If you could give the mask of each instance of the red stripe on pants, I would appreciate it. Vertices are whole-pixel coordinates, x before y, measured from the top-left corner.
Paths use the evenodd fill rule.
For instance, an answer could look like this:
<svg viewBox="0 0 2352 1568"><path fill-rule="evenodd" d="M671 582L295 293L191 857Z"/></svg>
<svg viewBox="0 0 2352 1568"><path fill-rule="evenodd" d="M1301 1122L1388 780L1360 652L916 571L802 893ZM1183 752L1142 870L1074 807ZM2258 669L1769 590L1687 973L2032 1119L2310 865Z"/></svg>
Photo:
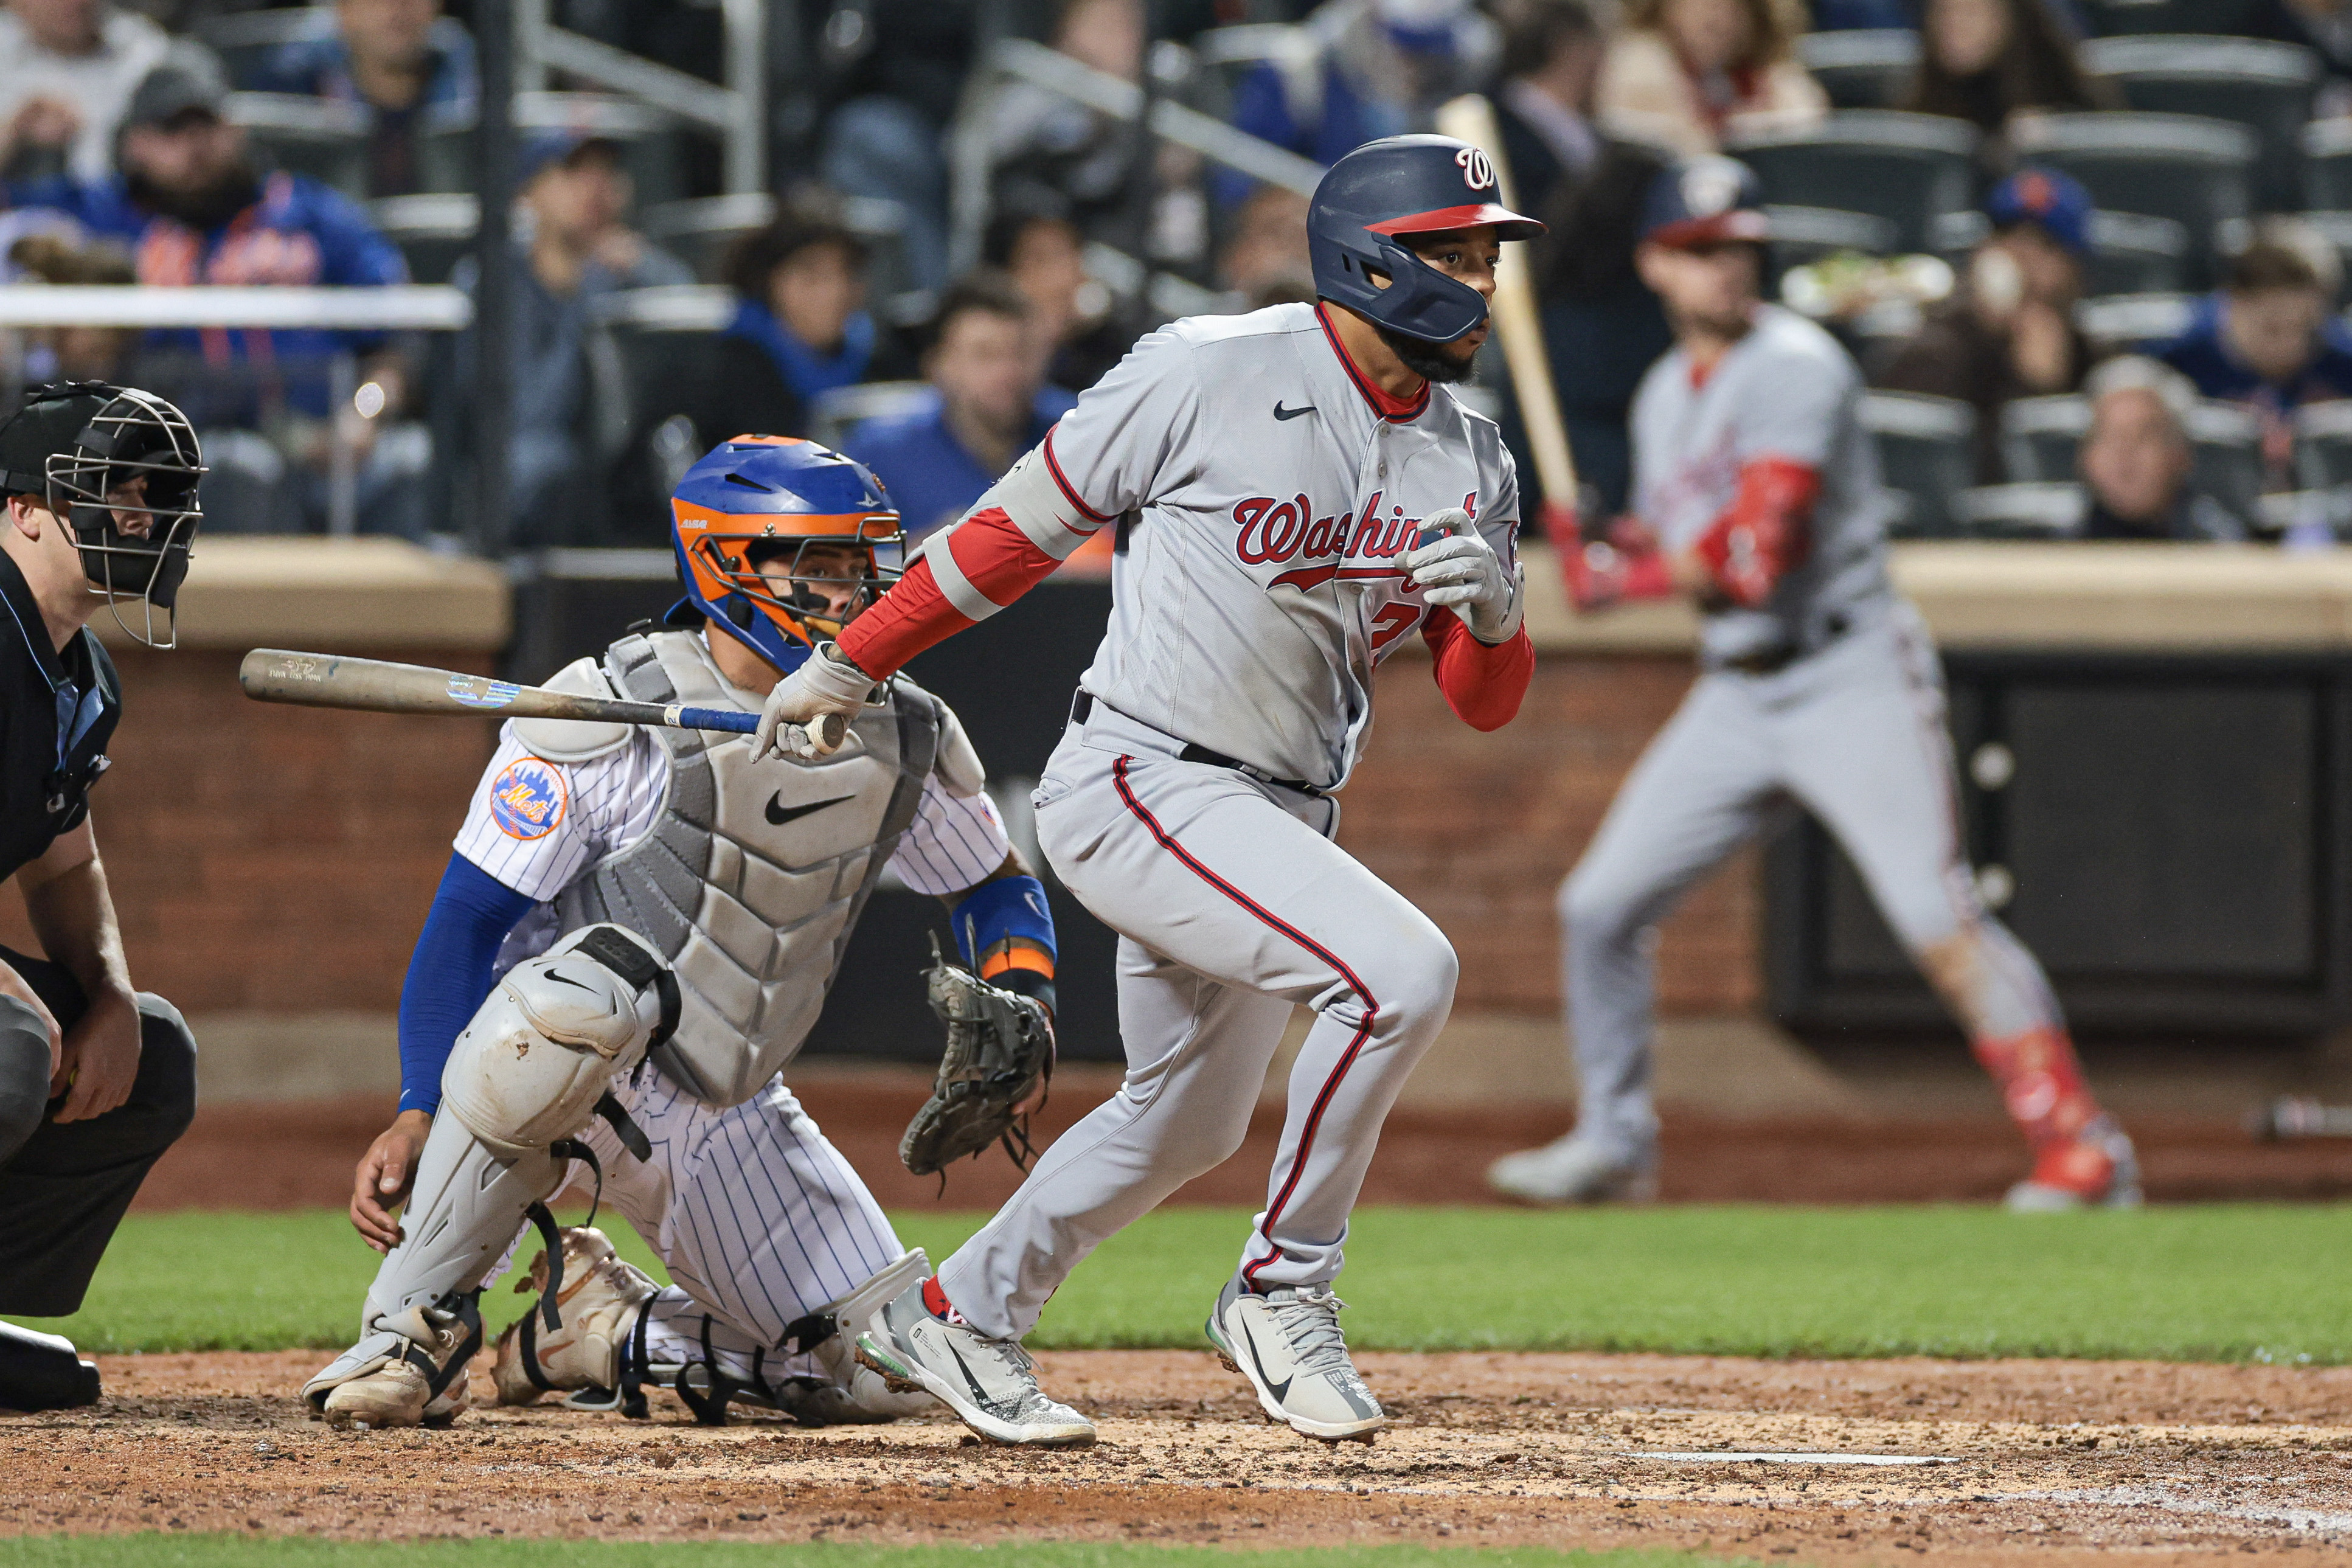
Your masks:
<svg viewBox="0 0 2352 1568"><path fill-rule="evenodd" d="M1244 1270L1244 1284L1254 1284L1254 1275L1281 1254L1270 1232L1297 1185L1321 1120L1334 1093L1371 1032L1380 1012L1377 1001L1350 968L1334 953L1258 903L1199 861L1168 833L1131 791L1127 778L1130 757L1120 756L1113 769L1115 785L1123 802L1160 845L1199 877L1268 926L1283 934L1337 971L1361 999L1366 1010L1351 1041L1324 1084L1303 1127L1289 1175L1268 1207L1259 1232L1273 1251Z"/></svg>

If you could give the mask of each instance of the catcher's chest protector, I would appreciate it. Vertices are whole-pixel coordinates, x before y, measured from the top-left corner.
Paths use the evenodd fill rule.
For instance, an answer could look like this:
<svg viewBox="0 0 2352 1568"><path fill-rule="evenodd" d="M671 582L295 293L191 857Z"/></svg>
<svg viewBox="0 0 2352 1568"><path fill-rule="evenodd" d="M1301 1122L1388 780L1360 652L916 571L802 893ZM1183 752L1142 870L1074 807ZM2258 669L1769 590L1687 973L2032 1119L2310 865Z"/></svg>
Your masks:
<svg viewBox="0 0 2352 1568"><path fill-rule="evenodd" d="M664 1072L705 1103L726 1108L750 1098L793 1057L818 1016L856 918L915 813L940 733L938 704L910 681L893 679L886 704L863 709L840 751L812 763L751 763L750 736L663 729L652 731L669 755L670 773L660 817L646 837L603 861L558 896L554 905L566 929L608 920L646 936L676 970L684 1003L677 1034L651 1055ZM605 674L619 695L653 702L740 708L694 633L664 632L624 638L607 650Z"/></svg>

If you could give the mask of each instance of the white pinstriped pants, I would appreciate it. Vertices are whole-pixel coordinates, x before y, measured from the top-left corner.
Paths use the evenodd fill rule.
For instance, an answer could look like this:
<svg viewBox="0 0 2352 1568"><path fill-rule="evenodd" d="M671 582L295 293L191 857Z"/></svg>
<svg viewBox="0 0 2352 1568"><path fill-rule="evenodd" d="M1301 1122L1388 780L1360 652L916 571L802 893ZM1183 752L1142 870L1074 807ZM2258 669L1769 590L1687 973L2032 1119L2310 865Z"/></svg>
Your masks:
<svg viewBox="0 0 2352 1568"><path fill-rule="evenodd" d="M1318 1014L1291 1074L1286 1121L1262 1211L1242 1253L1240 1273L1259 1288L1327 1282L1339 1274L1348 1222L1388 1109L1450 1012L1457 968L1452 945L1423 914L1330 841L1337 805L1261 784L1232 769L1177 760L1182 743L1096 703L1087 723L1066 731L1037 791L1039 842L1057 875L1087 908L1118 932L1118 1016L1129 1068L1120 1089L1057 1140L997 1215L939 1269L946 1296L986 1334L1025 1335L1055 1289L1100 1242L1238 1150L1294 1004ZM1203 1311L1220 1282L1202 1281Z"/></svg>
<svg viewBox="0 0 2352 1568"><path fill-rule="evenodd" d="M637 1085L615 1078L613 1090L652 1144L652 1160L637 1162L600 1118L580 1135L596 1153L605 1173L604 1200L626 1216L662 1259L674 1282L653 1304L646 1349L656 1364L701 1360L706 1315L713 1350L734 1376L748 1378L753 1352L765 1352L762 1369L771 1384L793 1376L829 1376L815 1355L783 1356L775 1350L788 1324L850 1291L898 1258L903 1249L877 1203L780 1079L739 1106L718 1110L694 1099L648 1063Z"/></svg>
<svg viewBox="0 0 2352 1568"><path fill-rule="evenodd" d="M1638 762L1559 895L1568 1020L1580 1079L1578 1132L1623 1158L1646 1157L1658 1135L1651 1089L1654 931L1686 890L1793 804L1816 816L1849 855L1890 928L1913 955L1966 935L1973 947L1963 994L1946 996L1973 1037L2000 1038L2062 1020L2039 963L1979 902L1960 839L1940 668L1924 627L1909 604L1898 601L1884 617L1852 631L1829 647L1769 676L1717 671L1704 675Z"/></svg>

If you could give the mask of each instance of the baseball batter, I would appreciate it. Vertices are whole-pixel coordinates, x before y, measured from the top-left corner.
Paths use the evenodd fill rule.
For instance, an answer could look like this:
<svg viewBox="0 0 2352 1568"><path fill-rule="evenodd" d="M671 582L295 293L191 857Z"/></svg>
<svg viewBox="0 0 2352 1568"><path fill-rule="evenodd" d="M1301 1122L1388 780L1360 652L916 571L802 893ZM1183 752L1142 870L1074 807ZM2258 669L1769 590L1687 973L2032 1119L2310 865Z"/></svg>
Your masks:
<svg viewBox="0 0 2352 1568"><path fill-rule="evenodd" d="M951 711L908 681L892 680L856 716L843 747L817 763L754 766L748 737L541 719L511 721L473 800L403 991L401 1113L358 1167L352 1222L385 1258L363 1310L361 1341L306 1385L307 1395L338 1426L411 1426L456 1415L481 1328L476 1300L531 1217L551 1243L532 1271L544 1299L499 1342L495 1377L501 1403L566 1391L576 1403L643 1414L642 1384L668 1383L709 1422L737 1396L814 1422L887 1419L915 1402L855 1365L837 1328L929 1274L779 1077L818 1015L854 922L887 865L908 886L950 903L964 956L1016 1011L1051 1007L1054 935L1042 889L1011 851L976 756ZM661 628L631 634L548 683L558 689L751 710L781 675L866 607L879 585L874 551L899 543L898 520L871 473L849 459L800 440L741 436L692 468L673 498L674 539L688 595ZM602 1192L662 1257L675 1285L658 1289L591 1227L557 1233L543 1206L579 1164L593 1166Z"/></svg>
<svg viewBox="0 0 2352 1568"><path fill-rule="evenodd" d="M955 526L934 538L882 604L771 694L761 732L781 751L820 742L825 715L855 712L873 686L918 651L1003 608L1104 527L1118 530L1112 620L1035 796L1040 845L1072 893L1121 936L1117 964L1127 1073L1121 1090L1061 1138L994 1219L859 1340L859 1356L899 1384L930 1390L977 1432L1000 1442L1067 1446L1093 1440L1085 1417L1042 1394L1020 1342L1055 1288L1098 1243L1236 1150L1293 1006L1316 1013L1290 1080L1288 1113L1264 1208L1211 1312L1207 1332L1275 1417L1316 1438L1370 1437L1385 1418L1347 1355L1334 1293L1352 1206L1389 1105L1450 1011L1457 961L1428 918L1334 845L1336 803L1370 727L1373 667L1417 631L1435 651L1436 677L1458 715L1485 730L1514 716L1532 668L1513 543L1519 493L1497 431L1438 384L1464 377L1483 338L1499 245L1541 228L1498 205L1486 156L1445 137L1409 136L1371 142L1333 165L1312 201L1308 234L1320 303L1177 322L1147 337Z"/></svg>
<svg viewBox="0 0 2352 1568"><path fill-rule="evenodd" d="M1637 517L1567 560L1571 594L1583 605L1677 592L1693 594L1705 612L1699 680L1635 767L1561 893L1569 1019L1580 1085L1578 1125L1559 1142L1498 1161L1489 1178L1505 1194L1543 1203L1647 1198L1656 1191L1657 1125L1650 1093L1654 931L1685 892L1792 801L1824 824L1858 868L1881 912L1963 1026L2034 1151L2032 1173L2008 1194L2012 1207L2033 1209L2137 1202L2133 1146L2091 1095L2046 980L2031 953L1980 905L1960 841L1939 665L1916 613L1890 587L1885 549L1885 505L1872 443L1857 419L1862 381L1850 357L1819 327L1759 300L1766 224L1752 174L1733 159L1706 158L1664 173L1650 192L1637 263L1675 324L1676 345L1644 379L1633 411Z"/></svg>

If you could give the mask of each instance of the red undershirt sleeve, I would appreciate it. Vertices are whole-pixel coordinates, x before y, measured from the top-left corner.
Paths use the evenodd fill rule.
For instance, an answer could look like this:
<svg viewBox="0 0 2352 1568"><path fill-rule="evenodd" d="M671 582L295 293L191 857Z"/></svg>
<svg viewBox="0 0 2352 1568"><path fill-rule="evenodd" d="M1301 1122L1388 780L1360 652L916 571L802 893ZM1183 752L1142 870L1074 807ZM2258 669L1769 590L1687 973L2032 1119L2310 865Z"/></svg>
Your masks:
<svg viewBox="0 0 2352 1568"><path fill-rule="evenodd" d="M1451 708L1462 721L1480 731L1492 731L1509 722L1517 713L1532 678L1535 654L1524 626L1503 643L1492 646L1479 642L1457 615L1443 608L1431 610L1424 622L1422 636L1433 655L1433 676Z"/></svg>
<svg viewBox="0 0 2352 1568"><path fill-rule="evenodd" d="M923 650L978 623L952 603L929 557L932 552L946 550L963 586L985 599L977 608L1004 607L1060 567L1062 560L1038 548L999 507L974 513L930 547L873 606L844 630L837 640L840 650L866 673L879 679L889 676Z"/></svg>

